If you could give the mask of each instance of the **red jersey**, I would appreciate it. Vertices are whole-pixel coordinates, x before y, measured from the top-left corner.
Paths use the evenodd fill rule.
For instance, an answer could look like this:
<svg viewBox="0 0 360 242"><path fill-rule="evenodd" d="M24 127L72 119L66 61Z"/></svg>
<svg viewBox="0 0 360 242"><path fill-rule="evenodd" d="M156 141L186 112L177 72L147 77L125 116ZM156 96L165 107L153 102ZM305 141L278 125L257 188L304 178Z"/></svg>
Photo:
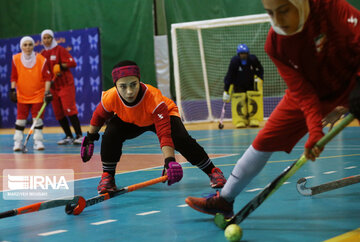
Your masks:
<svg viewBox="0 0 360 242"><path fill-rule="evenodd" d="M321 105L335 103L337 99L343 95L348 95L355 83L355 76L360 74L360 12L349 4L344 0L309 0L310 6L310 13L302 31L291 36L285 36L277 34L271 27L265 45L265 50L277 67L280 74L286 83L288 88L288 94L295 99L305 116L307 125L309 130L317 130L321 129L321 120L324 115L321 110Z"/></svg>
<svg viewBox="0 0 360 242"><path fill-rule="evenodd" d="M159 89L147 84L140 83L140 87L142 90L142 96L139 101L139 102L134 105L129 106L124 102L118 93L116 87L114 87L102 93L101 102L96 109L90 122L91 125L100 127L104 124L105 120L112 116L115 113L122 121L134 124L141 127L147 127L145 126L155 125L156 130L161 146L167 145L173 147L173 143L171 137L170 117L171 115L180 117L177 106L175 104L172 100L162 95Z"/></svg>
<svg viewBox="0 0 360 242"><path fill-rule="evenodd" d="M42 49L41 53L48 61L50 63L50 67L51 71L53 70L53 66L56 64L66 63L68 68L64 70L61 70L61 75L56 77L55 76L53 87L56 89L61 88L61 86L74 85L74 79L72 74L69 68L71 68L76 67L76 63L73 58L67 50L63 47L59 45L57 45L57 46L49 50Z"/></svg>

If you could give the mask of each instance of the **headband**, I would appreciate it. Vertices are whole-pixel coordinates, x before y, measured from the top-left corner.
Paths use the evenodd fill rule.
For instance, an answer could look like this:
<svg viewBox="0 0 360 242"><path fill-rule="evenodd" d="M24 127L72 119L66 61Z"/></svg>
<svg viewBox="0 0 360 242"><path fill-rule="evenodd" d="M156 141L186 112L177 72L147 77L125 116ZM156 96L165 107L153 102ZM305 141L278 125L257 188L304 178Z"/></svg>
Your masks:
<svg viewBox="0 0 360 242"><path fill-rule="evenodd" d="M140 80L140 70L138 66L136 65L130 65L126 66L118 67L112 70L112 76L114 84L115 84L117 80L123 77L130 76L135 76L139 78Z"/></svg>

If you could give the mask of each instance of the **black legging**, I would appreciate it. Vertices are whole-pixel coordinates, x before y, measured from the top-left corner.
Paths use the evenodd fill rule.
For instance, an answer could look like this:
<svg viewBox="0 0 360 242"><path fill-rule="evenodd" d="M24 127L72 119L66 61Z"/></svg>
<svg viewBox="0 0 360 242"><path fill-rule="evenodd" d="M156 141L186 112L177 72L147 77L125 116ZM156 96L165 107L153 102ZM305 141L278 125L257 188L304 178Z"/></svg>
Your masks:
<svg viewBox="0 0 360 242"><path fill-rule="evenodd" d="M136 138L144 132L149 131L156 133L155 125L140 127L136 125L122 121L116 114L109 122L105 131L102 137L101 150L101 161L108 163L116 163L119 161L122 154L122 147L125 140ZM188 160L193 166L208 160L209 158L204 149L189 135L180 118L176 116L170 116L172 138L176 150Z"/></svg>

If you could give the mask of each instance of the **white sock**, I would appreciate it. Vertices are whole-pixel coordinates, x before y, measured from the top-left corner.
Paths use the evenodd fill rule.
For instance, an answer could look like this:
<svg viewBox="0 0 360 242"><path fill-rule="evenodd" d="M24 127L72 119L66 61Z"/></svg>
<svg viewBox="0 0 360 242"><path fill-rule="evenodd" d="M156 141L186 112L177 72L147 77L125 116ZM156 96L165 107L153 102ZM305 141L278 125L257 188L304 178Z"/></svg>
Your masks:
<svg viewBox="0 0 360 242"><path fill-rule="evenodd" d="M251 145L237 162L234 168L231 173L231 174L223 188L220 193L221 197L225 198L228 202L234 201L236 197L250 182L263 168L271 156L273 152L264 152L255 150L252 145Z"/></svg>

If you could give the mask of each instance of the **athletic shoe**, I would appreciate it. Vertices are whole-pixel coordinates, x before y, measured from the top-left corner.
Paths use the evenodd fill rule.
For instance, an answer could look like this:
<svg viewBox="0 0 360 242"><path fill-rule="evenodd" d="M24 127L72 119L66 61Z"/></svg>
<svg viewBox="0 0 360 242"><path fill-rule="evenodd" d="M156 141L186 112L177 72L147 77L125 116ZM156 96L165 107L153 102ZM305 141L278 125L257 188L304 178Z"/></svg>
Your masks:
<svg viewBox="0 0 360 242"><path fill-rule="evenodd" d="M73 140L73 144L77 145L81 145L83 140L83 136L78 136Z"/></svg>
<svg viewBox="0 0 360 242"><path fill-rule="evenodd" d="M72 144L74 139L72 137L68 136L66 137L56 143L59 145L65 145Z"/></svg>
<svg viewBox="0 0 360 242"><path fill-rule="evenodd" d="M233 208L233 202L229 202L225 200L225 199L221 197L219 191L218 191L214 194L212 194L207 197L201 198L191 197L187 197L185 201L190 207L200 212L213 215L216 215L216 213L220 213L223 214L226 219L231 217L234 215Z"/></svg>
<svg viewBox="0 0 360 242"><path fill-rule="evenodd" d="M42 141L38 140L34 140L34 142L33 149L36 150L44 150L45 148Z"/></svg>
<svg viewBox="0 0 360 242"><path fill-rule="evenodd" d="M208 173L208 175L210 179L210 186L213 188L222 188L225 184L226 182L226 178L224 176L222 172L219 168L215 167L214 167L211 172L209 175Z"/></svg>
<svg viewBox="0 0 360 242"><path fill-rule="evenodd" d="M22 150L22 146L21 141L14 141L13 151L21 151Z"/></svg>
<svg viewBox="0 0 360 242"><path fill-rule="evenodd" d="M103 172L101 179L97 188L99 194L101 194L114 191L117 190L116 184L115 183L115 179L112 175L107 172Z"/></svg>

